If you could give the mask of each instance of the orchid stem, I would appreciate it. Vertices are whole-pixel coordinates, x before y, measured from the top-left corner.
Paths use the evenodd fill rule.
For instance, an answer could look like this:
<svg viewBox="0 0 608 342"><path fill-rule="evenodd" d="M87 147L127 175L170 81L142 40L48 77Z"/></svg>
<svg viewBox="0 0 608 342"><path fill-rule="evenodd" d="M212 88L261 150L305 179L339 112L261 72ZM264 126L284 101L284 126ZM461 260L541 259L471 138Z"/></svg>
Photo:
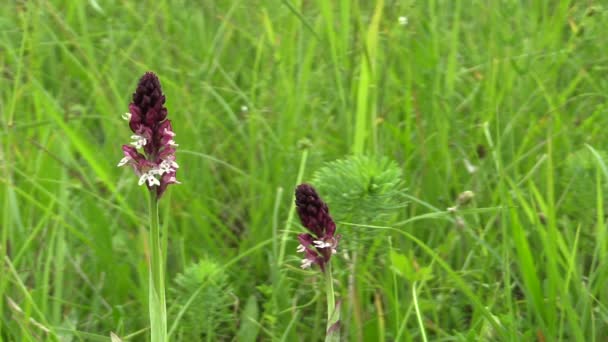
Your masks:
<svg viewBox="0 0 608 342"><path fill-rule="evenodd" d="M339 306L340 305L336 306L335 292L334 292L332 271L331 264L329 261L326 265L325 274L326 289L327 305L327 322L326 335L325 342L340 342L340 310Z"/></svg>
<svg viewBox="0 0 608 342"><path fill-rule="evenodd" d="M165 263L162 254L162 250L159 225L159 219L158 200L155 191L151 191L149 204L150 220L149 246L150 250L149 277L149 309L151 329L151 342L168 342L167 331L166 302L165 295L164 272Z"/></svg>

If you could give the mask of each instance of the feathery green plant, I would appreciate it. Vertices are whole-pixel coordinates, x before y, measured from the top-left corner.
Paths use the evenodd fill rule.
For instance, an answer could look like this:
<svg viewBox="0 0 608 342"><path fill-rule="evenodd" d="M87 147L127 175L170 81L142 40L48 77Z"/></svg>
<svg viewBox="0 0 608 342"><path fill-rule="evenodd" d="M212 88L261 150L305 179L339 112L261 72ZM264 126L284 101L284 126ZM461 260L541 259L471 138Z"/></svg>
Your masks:
<svg viewBox="0 0 608 342"><path fill-rule="evenodd" d="M338 226L342 222L350 222L377 225L388 224L400 208L404 208L406 204L404 194L405 188L401 170L395 162L385 157L372 157L356 155L328 163L314 174L314 183L318 185L319 191L323 193L332 209L332 214L336 219ZM384 242L384 231L377 231L371 234L369 228L363 227L349 226L342 234L346 237L342 240L351 254L351 265L348 269L349 274L348 289L351 298L358 297L357 292L361 290L360 279L355 276L361 262L373 264L378 254L388 252L386 248L375 248ZM355 326L361 326L363 316L362 309L357 301L352 301L347 311L354 313ZM359 260L359 251L365 251L366 258ZM355 335L361 336L361 329L357 328Z"/></svg>
<svg viewBox="0 0 608 342"><path fill-rule="evenodd" d="M313 182L324 195L332 207L332 213L338 221L350 219L355 221L380 223L386 220L388 215L405 206L405 201L403 195L405 190L402 172L397 163L386 157L350 156L349 157L330 162L316 172L313 178Z"/></svg>
<svg viewBox="0 0 608 342"><path fill-rule="evenodd" d="M397 211L405 207L405 183L402 177L402 172L397 163L386 157L350 156L349 157L330 162L316 172L313 178L313 182L324 196L332 209L332 214L338 222L342 221L371 224L387 224ZM369 234L359 234L355 233L354 242L365 238ZM353 233L359 228L352 228Z"/></svg>
<svg viewBox="0 0 608 342"><path fill-rule="evenodd" d="M173 305L169 315L173 319L186 307L180 322L177 333L179 340L190 341L198 341L202 340L213 341L223 340L234 335L235 330L232 309L234 302L233 292L229 283L228 277L219 264L212 260L206 258L190 265L181 273L176 276L173 284L169 290Z"/></svg>

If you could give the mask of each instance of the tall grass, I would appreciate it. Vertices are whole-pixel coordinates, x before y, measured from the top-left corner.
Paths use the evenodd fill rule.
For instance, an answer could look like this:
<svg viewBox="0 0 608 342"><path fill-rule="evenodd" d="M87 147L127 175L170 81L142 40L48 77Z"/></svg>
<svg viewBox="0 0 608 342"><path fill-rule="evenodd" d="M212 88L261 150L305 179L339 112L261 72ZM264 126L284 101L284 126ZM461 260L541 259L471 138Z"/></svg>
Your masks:
<svg viewBox="0 0 608 342"><path fill-rule="evenodd" d="M179 135L180 186L170 188L160 206L163 254L167 259L167 286L199 259L215 263L230 288L232 323L222 327L224 341L238 335L239 340L313 341L323 339L326 316L323 281L299 270L295 236L301 229L293 219L292 188L301 181L308 181L327 163L353 154L391 158L397 162L407 186L407 206L399 209L389 223L339 221L338 230L347 240L350 229L369 231L376 252L360 249L355 273L350 273L352 261L340 255L334 261L335 290L343 301L342 338L351 341L398 340L602 341L608 334L608 244L605 211L608 88L608 7L600 1L311 1L204 1L167 0L143 1L5 1L0 4L0 301L0 340L108 341L111 331L124 340L148 339L147 204L130 171L117 168L126 131L121 117L140 74L153 69L162 81L175 132ZM188 299L168 303L167 311L186 317L190 304L203 305L204 280ZM168 321L171 338L181 340L187 320ZM472 203L447 212L466 189L476 193ZM399 25L399 16L407 16L407 25Z"/></svg>

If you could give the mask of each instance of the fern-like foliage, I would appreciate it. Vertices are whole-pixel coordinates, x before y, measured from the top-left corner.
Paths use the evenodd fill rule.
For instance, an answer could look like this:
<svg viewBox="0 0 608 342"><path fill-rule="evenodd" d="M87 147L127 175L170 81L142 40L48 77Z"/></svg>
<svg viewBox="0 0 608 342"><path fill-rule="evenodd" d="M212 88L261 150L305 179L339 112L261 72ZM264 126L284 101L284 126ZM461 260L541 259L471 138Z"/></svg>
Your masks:
<svg viewBox="0 0 608 342"><path fill-rule="evenodd" d="M171 311L171 317L176 318L179 313L185 309L179 325L179 333L180 340L191 341L228 341L230 336L234 335L235 328L233 323L235 320L231 310L234 300L227 277L218 264L211 260L204 259L187 267L183 273L177 275L170 290L174 305ZM191 304L187 304L192 299Z"/></svg>
<svg viewBox="0 0 608 342"><path fill-rule="evenodd" d="M332 217L338 222L342 221L355 223L381 225L389 222L396 212L403 208L406 203L404 198L405 186L401 170L395 162L385 157L352 156L328 163L316 172L313 178L313 183L330 208ZM349 227L348 231L355 234L349 234L349 238L360 240L370 235L359 229Z"/></svg>

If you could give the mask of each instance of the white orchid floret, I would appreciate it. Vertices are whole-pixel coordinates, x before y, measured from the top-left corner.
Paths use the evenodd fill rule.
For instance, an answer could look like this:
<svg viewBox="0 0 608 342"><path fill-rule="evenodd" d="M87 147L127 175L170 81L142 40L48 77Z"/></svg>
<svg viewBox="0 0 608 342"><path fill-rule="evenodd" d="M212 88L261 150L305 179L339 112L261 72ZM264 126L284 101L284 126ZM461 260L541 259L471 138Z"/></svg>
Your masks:
<svg viewBox="0 0 608 342"><path fill-rule="evenodd" d="M168 142L168 146L169 145L173 147L177 147L180 145L178 144L173 140L169 140Z"/></svg>
<svg viewBox="0 0 608 342"><path fill-rule="evenodd" d="M128 112L126 113L125 113L121 116L122 118L123 119L127 121L130 121L132 114Z"/></svg>
<svg viewBox="0 0 608 342"><path fill-rule="evenodd" d="M310 259L306 258L304 259L302 259L301 266L299 266L303 269L305 269L310 268L313 262Z"/></svg>
<svg viewBox="0 0 608 342"><path fill-rule="evenodd" d="M332 244L321 240L314 240L313 243L317 248L325 248L332 247Z"/></svg>
<svg viewBox="0 0 608 342"><path fill-rule="evenodd" d="M300 244L299 244L296 250L298 253L302 253L306 250L305 249L304 245Z"/></svg>
<svg viewBox="0 0 608 342"><path fill-rule="evenodd" d="M163 161L159 166L158 170L159 174L169 173L170 172L174 170L171 167L170 163L166 162L168 161Z"/></svg>
<svg viewBox="0 0 608 342"><path fill-rule="evenodd" d="M138 182L138 185L142 185L147 182L149 186L160 185L160 181L155 176L159 174L157 169L152 169L142 174Z"/></svg>
<svg viewBox="0 0 608 342"><path fill-rule="evenodd" d="M125 157L121 159L117 166L118 167L120 167L125 165L131 161L133 159L131 158L132 157L126 156Z"/></svg>
<svg viewBox="0 0 608 342"><path fill-rule="evenodd" d="M140 135L132 135L130 138L134 140L130 144L137 148L141 148L147 144L147 139L144 137Z"/></svg>
<svg viewBox="0 0 608 342"><path fill-rule="evenodd" d="M166 173L175 172L178 167L179 169L179 166L175 161L168 159L162 161L157 170L158 174L162 175Z"/></svg>

